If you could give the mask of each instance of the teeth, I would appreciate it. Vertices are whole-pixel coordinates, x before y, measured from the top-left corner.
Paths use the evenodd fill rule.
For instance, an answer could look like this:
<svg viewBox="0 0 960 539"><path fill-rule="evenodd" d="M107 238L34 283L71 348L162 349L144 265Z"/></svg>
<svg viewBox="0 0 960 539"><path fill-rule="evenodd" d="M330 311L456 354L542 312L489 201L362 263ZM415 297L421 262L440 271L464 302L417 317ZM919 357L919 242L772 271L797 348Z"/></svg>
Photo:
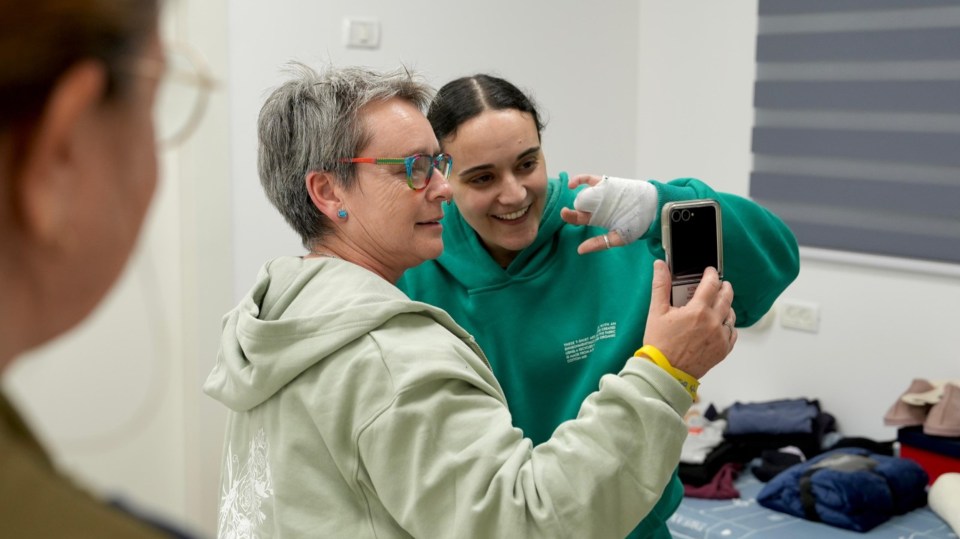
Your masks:
<svg viewBox="0 0 960 539"><path fill-rule="evenodd" d="M510 213L501 215L495 215L496 219L507 220L512 220L517 219L521 217L526 214L530 207L528 206L524 208L515 212Z"/></svg>

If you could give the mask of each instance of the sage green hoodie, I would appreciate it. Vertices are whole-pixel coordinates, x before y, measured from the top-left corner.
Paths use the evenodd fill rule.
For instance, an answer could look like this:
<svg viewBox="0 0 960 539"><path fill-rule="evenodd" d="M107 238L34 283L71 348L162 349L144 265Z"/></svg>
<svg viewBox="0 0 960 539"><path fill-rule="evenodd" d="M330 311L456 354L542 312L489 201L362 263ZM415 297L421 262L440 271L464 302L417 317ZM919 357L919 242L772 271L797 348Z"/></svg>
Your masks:
<svg viewBox="0 0 960 539"><path fill-rule="evenodd" d="M508 537L624 537L656 503L674 470L686 431L682 418L692 400L671 377L648 361L625 357L622 371L602 378L598 390L587 397L576 419L561 424L550 439L536 446L514 427L501 389L476 342L441 309L409 300L402 292L373 273L343 260L285 257L266 263L249 295L225 317L219 357L203 389L230 409L222 470L219 536L389 538Z"/></svg>

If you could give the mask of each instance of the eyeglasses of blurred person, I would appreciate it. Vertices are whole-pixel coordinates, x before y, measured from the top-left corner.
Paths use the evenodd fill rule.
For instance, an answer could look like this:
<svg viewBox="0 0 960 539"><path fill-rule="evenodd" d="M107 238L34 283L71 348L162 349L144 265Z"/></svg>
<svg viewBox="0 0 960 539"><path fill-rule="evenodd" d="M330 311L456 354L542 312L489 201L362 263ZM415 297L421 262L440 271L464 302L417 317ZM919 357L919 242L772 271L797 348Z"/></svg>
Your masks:
<svg viewBox="0 0 960 539"><path fill-rule="evenodd" d="M211 91L216 88L216 83L206 63L193 47L183 42L173 42L165 45L164 62L158 62L145 59L134 65L134 73L143 76L156 78L161 81L154 107L158 144L164 148L174 148L185 142L195 131L205 113Z"/></svg>

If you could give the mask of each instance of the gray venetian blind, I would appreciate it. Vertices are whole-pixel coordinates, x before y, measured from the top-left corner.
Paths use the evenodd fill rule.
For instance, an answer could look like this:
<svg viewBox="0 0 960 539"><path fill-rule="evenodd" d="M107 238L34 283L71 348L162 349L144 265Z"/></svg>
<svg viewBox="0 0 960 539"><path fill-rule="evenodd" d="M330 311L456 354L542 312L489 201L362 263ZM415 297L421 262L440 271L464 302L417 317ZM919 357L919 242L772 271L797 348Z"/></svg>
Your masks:
<svg viewBox="0 0 960 539"><path fill-rule="evenodd" d="M750 183L750 196L785 219L802 245L857 252L960 263L960 0L759 0L759 23L753 140L754 165Z"/></svg>

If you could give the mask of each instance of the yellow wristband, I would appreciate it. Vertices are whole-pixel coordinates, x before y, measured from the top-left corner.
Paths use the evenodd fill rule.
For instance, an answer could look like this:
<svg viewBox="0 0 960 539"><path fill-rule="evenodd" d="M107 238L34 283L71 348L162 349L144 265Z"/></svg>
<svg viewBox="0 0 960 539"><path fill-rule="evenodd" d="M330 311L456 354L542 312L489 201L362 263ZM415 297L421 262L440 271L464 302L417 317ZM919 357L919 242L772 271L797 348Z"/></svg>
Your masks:
<svg viewBox="0 0 960 539"><path fill-rule="evenodd" d="M680 370L673 367L661 351L652 345L645 345L636 351L634 355L638 357L645 356L678 381L691 397L695 401L697 397L697 391L700 384L698 380L692 376Z"/></svg>

